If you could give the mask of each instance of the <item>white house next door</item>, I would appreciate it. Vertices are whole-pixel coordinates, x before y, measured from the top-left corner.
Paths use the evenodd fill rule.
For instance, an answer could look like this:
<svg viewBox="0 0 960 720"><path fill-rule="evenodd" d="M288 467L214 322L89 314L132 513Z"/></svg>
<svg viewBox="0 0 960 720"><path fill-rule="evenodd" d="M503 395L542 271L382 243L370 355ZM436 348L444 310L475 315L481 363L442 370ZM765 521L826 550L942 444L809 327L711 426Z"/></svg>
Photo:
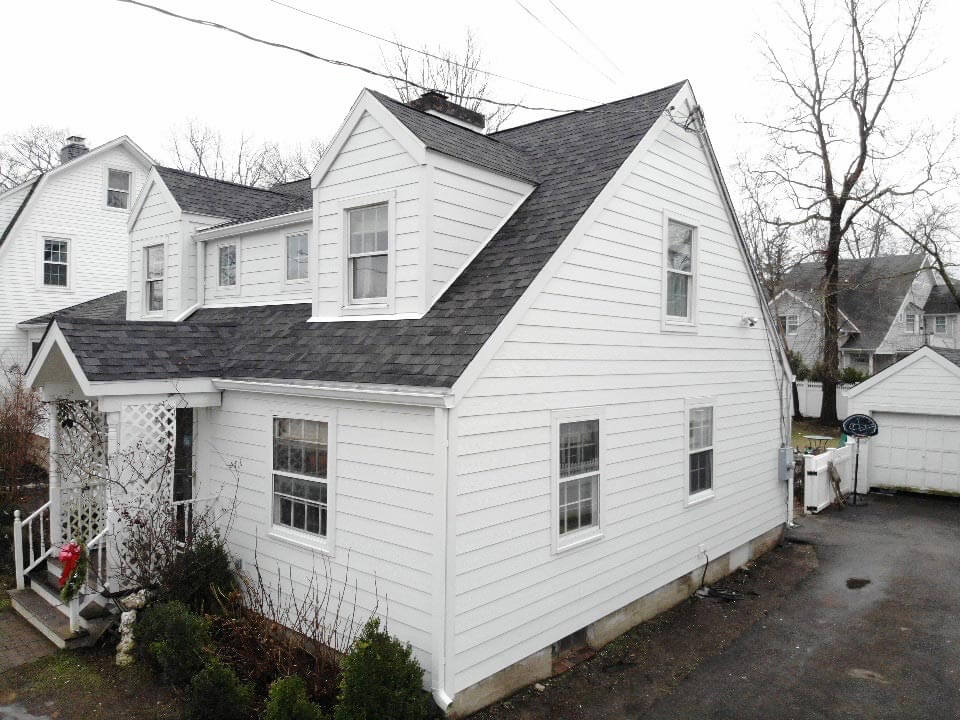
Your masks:
<svg viewBox="0 0 960 720"><path fill-rule="evenodd" d="M960 416L949 416L884 412L877 412L874 416L879 426L879 434L870 441L868 477L871 486L887 487L929 492L941 492L960 493Z"/></svg>

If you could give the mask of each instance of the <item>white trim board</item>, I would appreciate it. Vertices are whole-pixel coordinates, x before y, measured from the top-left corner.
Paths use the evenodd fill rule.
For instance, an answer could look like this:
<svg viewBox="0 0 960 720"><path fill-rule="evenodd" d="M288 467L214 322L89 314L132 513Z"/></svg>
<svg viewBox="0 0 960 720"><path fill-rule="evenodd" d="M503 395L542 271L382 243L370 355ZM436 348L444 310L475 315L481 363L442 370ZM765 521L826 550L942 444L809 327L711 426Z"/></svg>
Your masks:
<svg viewBox="0 0 960 720"><path fill-rule="evenodd" d="M960 380L960 368L929 347L925 346L916 350L906 357L894 363L869 379L844 392L847 398L853 398L881 383L903 370L924 359L928 359L955 376Z"/></svg>

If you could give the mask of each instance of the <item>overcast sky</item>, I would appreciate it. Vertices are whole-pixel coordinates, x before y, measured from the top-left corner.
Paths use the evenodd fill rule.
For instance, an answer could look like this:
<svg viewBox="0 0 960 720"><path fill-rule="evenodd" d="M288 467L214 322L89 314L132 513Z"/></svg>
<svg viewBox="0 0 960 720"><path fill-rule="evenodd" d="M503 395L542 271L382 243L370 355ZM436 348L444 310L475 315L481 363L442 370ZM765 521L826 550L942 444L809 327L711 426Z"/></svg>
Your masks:
<svg viewBox="0 0 960 720"><path fill-rule="evenodd" d="M0 4L4 64L0 135L33 124L53 125L86 137L92 146L126 133L159 161L168 160L170 128L192 117L222 130L230 138L244 133L275 140L288 147L315 137L329 141L362 87L392 91L387 82L353 70L331 66L112 0L33 0ZM534 105L573 108L637 94L684 78L691 79L722 162L727 166L756 139L740 119L761 117L770 107L755 34L777 39L785 32L781 12L773 2L745 0L667 2L589 0L491 0L481 3L432 0L426 2L282 0L334 20L413 45L459 47L468 26L480 40L490 71L587 99L548 93L495 79L490 94ZM300 14L267 0L148 0L158 5L350 62L382 70L382 43ZM904 122L930 118L943 123L960 114L959 3L940 2L929 25L924 47L945 64L915 87ZM535 119L537 115L518 113L512 123ZM582 35L557 11L558 7L583 31Z"/></svg>

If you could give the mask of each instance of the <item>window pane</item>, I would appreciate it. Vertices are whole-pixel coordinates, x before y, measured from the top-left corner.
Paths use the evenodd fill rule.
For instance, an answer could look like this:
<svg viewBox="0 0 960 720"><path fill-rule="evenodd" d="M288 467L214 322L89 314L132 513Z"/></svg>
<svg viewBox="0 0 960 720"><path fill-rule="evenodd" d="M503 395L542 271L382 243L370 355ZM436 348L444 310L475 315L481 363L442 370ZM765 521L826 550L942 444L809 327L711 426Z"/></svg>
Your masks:
<svg viewBox="0 0 960 720"><path fill-rule="evenodd" d="M147 279L158 278L162 278L164 274L164 249L162 245L157 245L146 248Z"/></svg>
<svg viewBox="0 0 960 720"><path fill-rule="evenodd" d="M598 525L598 517L596 501L598 494L599 475L594 475L590 477L561 482L559 489L560 502L559 513L559 531L561 535L582 528Z"/></svg>
<svg viewBox="0 0 960 720"><path fill-rule="evenodd" d="M692 272L693 227L671 220L668 223L668 268L685 272Z"/></svg>
<svg viewBox="0 0 960 720"><path fill-rule="evenodd" d="M280 418L274 418L273 428L274 438L274 469L319 478L325 478L327 471L327 423L320 421ZM320 494L311 495L305 490L299 490L296 494L310 499L321 500ZM316 493L325 492L325 485L322 490L310 490Z"/></svg>
<svg viewBox="0 0 960 720"><path fill-rule="evenodd" d="M64 264L50 263L44 263L43 272L43 281L45 285L63 287L67 287L67 266Z"/></svg>
<svg viewBox="0 0 960 720"><path fill-rule="evenodd" d="M386 203L374 206L354 209L348 212L350 247L350 254L357 254L377 252L386 252L388 248L388 224L387 220L388 212Z"/></svg>
<svg viewBox="0 0 960 720"><path fill-rule="evenodd" d="M559 429L560 465L560 477L566 477L596 471L599 467L599 420L589 420L561 424Z"/></svg>
<svg viewBox="0 0 960 720"><path fill-rule="evenodd" d="M326 483L311 481L274 474L273 478L274 506L273 516L276 523L319 535L326 535Z"/></svg>
<svg viewBox="0 0 960 720"><path fill-rule="evenodd" d="M947 326L946 317L944 316L937 316L935 319L935 333L940 334L946 333Z"/></svg>
<svg viewBox="0 0 960 720"><path fill-rule="evenodd" d="M114 170L108 170L108 188L111 190L118 190L128 194L130 188L130 178L131 176L129 172Z"/></svg>
<svg viewBox="0 0 960 720"><path fill-rule="evenodd" d="M60 240L54 240L46 239L44 245L44 262L67 263L67 242Z"/></svg>
<svg viewBox="0 0 960 720"><path fill-rule="evenodd" d="M287 237L287 265L286 276L288 280L296 280L308 278L308 236L304 234Z"/></svg>
<svg viewBox="0 0 960 720"><path fill-rule="evenodd" d="M148 296L148 311L163 311L163 280L155 280L147 282Z"/></svg>
<svg viewBox="0 0 960 720"><path fill-rule="evenodd" d="M668 271L667 276L668 283L667 304L667 315L673 317L678 317L685 318L689 316L688 305L690 276Z"/></svg>
<svg viewBox="0 0 960 720"><path fill-rule="evenodd" d="M712 466L713 450L706 450L699 452L691 453L690 458L690 470L689 491L691 495L712 488Z"/></svg>
<svg viewBox="0 0 960 720"><path fill-rule="evenodd" d="M354 258L350 260L352 277L352 299L358 299L387 298L387 285L388 255L382 255L371 256Z"/></svg>
<svg viewBox="0 0 960 720"><path fill-rule="evenodd" d="M713 407L702 407L690 409L689 428L689 432L690 450L696 450L707 447L712 446L713 442L712 438L713 424Z"/></svg>
<svg viewBox="0 0 960 720"><path fill-rule="evenodd" d="M219 247L219 285L224 286L232 286L236 284L236 245Z"/></svg>

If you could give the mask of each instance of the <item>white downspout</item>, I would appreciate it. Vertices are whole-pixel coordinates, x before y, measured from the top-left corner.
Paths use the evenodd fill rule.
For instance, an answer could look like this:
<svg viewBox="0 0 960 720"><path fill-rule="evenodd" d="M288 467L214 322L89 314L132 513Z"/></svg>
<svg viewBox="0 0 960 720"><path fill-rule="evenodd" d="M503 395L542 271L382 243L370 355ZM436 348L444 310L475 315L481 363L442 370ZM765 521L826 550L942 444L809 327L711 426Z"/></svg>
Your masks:
<svg viewBox="0 0 960 720"><path fill-rule="evenodd" d="M454 701L448 689L450 681L448 652L449 648L448 637L452 630L452 578L450 553L453 536L452 522L454 518L452 501L454 494L450 489L450 474L452 449L450 441L451 435L450 409L438 406L434 411L435 427L435 453L437 492L435 503L437 514L436 536L437 540L434 570L434 619L432 696L434 701L446 713Z"/></svg>

